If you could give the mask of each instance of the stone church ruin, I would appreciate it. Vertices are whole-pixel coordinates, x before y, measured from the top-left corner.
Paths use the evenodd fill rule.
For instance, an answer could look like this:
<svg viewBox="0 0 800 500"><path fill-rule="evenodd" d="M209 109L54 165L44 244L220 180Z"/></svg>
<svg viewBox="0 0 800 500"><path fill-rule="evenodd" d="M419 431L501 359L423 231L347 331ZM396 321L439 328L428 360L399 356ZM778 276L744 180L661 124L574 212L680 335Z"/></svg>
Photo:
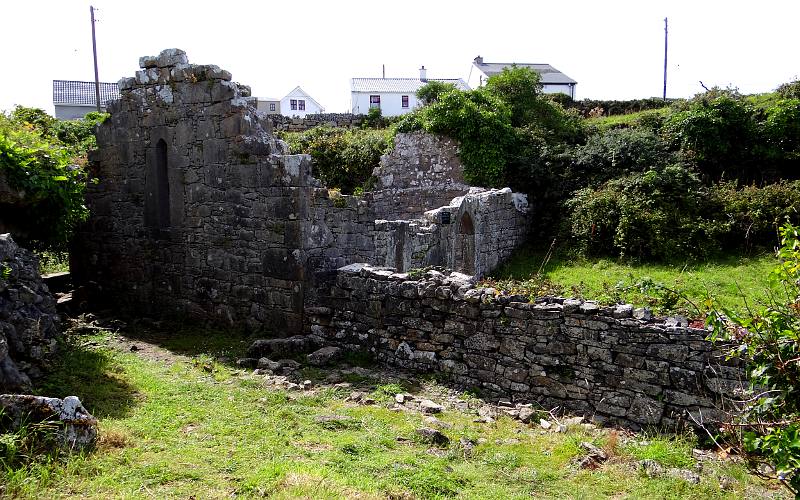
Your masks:
<svg viewBox="0 0 800 500"><path fill-rule="evenodd" d="M77 236L71 265L75 283L93 294L93 299L140 314L180 316L282 337L302 334L309 344L368 350L381 361L417 370L436 371L460 384L519 401L535 400L632 426L677 425L691 415L714 415L718 399L741 388L742 370L730 362L696 330L680 320L655 320L628 305L607 308L588 302L553 299L534 301L475 286L475 278L489 273L527 237L529 221L527 198L510 190L474 188L465 184L455 142L423 133L397 134L394 151L385 155L375 173L376 189L358 197L333 193L313 177L310 156L287 154L287 146L273 135L271 122L257 112L248 87L231 81L231 74L216 66L189 64L185 52L172 48L155 57L142 57L136 76L119 81L121 98L109 104L110 118L97 129L97 150L90 157L93 176L100 180L86 191L90 217ZM420 270L437 265L453 271Z"/></svg>
<svg viewBox="0 0 800 500"><path fill-rule="evenodd" d="M92 215L77 239L73 270L77 282L95 291L96 297L149 314L158 312L201 318L217 324L243 326L255 331L267 327L277 335L302 332L304 308L313 298L317 281L326 273L351 263L365 262L402 271L429 266L444 266L481 276L496 267L526 237L526 197L508 191L473 188L463 183L456 145L449 140L419 133L398 135L394 151L384 157L377 171L377 189L360 197L332 196L312 175L309 156L288 154L285 144L273 136L271 122L257 112L248 87L231 81L230 73L212 65L189 64L185 52L169 48L156 57L141 57L136 76L119 81L121 98L109 104L110 119L98 128L96 152L89 158L98 183L89 187L86 201Z"/></svg>

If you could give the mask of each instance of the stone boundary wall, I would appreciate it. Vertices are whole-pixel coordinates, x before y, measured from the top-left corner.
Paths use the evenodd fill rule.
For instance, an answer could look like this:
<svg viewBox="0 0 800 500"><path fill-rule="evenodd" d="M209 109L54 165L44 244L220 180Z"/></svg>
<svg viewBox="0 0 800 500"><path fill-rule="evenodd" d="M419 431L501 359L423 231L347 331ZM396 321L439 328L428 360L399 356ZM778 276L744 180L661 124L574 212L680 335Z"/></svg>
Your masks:
<svg viewBox="0 0 800 500"><path fill-rule="evenodd" d="M734 396L744 383L744 369L725 359L722 352L705 339L707 331L687 327L684 318L650 319L646 310L636 310L631 306L601 307L591 302L558 298L541 299L533 303L520 296L499 295L494 289L474 287L467 275L430 270L416 279L389 269L356 264L340 268L327 290L318 294L316 306L306 308L306 329L322 343L353 350L369 350L380 362L415 370L440 372L462 388L478 388L483 395L504 396L520 402L536 401L548 410L555 408L591 416L601 421L638 429L649 426L678 427L692 423L689 414L706 423L722 416L716 406L723 395Z"/></svg>
<svg viewBox="0 0 800 500"><path fill-rule="evenodd" d="M299 132L305 131L323 125L329 125L334 127L349 128L355 128L359 127L364 119L364 115L356 115L349 113L324 113L320 114L308 115L304 117L293 117L281 115L267 115L268 119L271 120L274 130L278 131Z"/></svg>

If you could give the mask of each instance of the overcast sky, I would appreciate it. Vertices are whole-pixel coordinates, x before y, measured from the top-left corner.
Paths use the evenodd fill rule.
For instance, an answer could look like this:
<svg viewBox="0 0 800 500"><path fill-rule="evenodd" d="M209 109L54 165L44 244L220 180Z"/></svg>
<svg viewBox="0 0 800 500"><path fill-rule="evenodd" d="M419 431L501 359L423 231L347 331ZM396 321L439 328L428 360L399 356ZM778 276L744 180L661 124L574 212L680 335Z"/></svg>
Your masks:
<svg viewBox="0 0 800 500"><path fill-rule="evenodd" d="M688 97L702 90L700 85L734 86L747 93L768 91L800 76L800 0L726 1L707 0L631 1L598 0L546 1L473 1L409 0L393 2L347 0L329 1L205 1L95 0L100 81L116 81L137 71L139 58L173 46L186 50L191 63L215 64L232 72L234 80L250 85L254 95L281 98L298 84L331 112L348 111L350 77L380 77L382 64L391 77L415 77L423 64L431 77L467 79L474 56L481 55L486 62L549 63L578 82L576 98L623 99L661 96L663 81L664 17L669 17L668 96ZM3 2L0 35L3 57L0 78L0 111L16 104L40 107L52 113L52 79L93 80L89 2L72 0L22 0Z"/></svg>

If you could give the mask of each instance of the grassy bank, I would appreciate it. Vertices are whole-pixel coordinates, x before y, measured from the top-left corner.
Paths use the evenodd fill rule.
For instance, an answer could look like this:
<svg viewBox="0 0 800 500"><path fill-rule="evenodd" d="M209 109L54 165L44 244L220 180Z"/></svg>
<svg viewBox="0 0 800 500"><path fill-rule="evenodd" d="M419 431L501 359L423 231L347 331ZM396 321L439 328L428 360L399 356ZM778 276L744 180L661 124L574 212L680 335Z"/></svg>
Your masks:
<svg viewBox="0 0 800 500"><path fill-rule="evenodd" d="M575 296L607 303L628 302L640 306L649 306L662 313L681 313L696 317L697 313L692 303L699 307L711 297L724 307L740 310L746 305L766 301L769 288L768 275L777 262L772 254L764 253L751 256L729 256L706 262L678 264L637 264L599 258L573 258L557 255L548 259L544 252L522 251L498 270L488 282L504 289L523 291L527 293Z"/></svg>
<svg viewBox="0 0 800 500"><path fill-rule="evenodd" d="M562 433L548 432L502 416L492 423L474 422L476 415L447 403L439 419L451 444L439 447L420 441L414 430L427 424L420 412L392 410L393 394L402 388L433 399L447 390L431 380L388 380L385 375L356 374L344 377L351 386L324 382L330 371L307 369L302 374L316 380L313 390L289 391L265 385L263 378L227 364L246 344L214 334L190 335L174 332L154 343L127 340L107 333L71 337L61 364L40 390L50 396L78 395L100 420L101 442L95 453L52 461L40 460L27 467L5 469L0 477L3 496L50 498L220 498L224 497L329 498L622 498L737 498L777 493L746 473L742 465L714 460L703 463L699 485L668 475L650 478L637 469L637 460L653 459L665 467L696 468L693 437L637 436L577 425ZM580 469L575 463L584 455L579 443L586 441L604 448L612 457L596 470ZM366 390L376 401L367 406L345 401L352 389Z"/></svg>

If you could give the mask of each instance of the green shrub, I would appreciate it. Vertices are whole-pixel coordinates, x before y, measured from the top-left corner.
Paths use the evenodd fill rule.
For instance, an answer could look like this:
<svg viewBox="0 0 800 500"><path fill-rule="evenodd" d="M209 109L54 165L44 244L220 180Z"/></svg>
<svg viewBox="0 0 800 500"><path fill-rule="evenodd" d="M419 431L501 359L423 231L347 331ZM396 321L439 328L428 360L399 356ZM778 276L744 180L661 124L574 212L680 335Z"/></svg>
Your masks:
<svg viewBox="0 0 800 500"><path fill-rule="evenodd" d="M27 238L20 235L22 244L36 250L64 250L75 226L88 215L83 199L86 177L83 168L76 163L75 152L81 148L76 144L65 145L51 135L56 126L38 120L42 116L37 113L21 113L18 107L16 118L0 114L0 169L12 187L24 193L24 206L11 206L4 208L4 215L30 231ZM37 118L34 122L20 122L20 115Z"/></svg>
<svg viewBox="0 0 800 500"><path fill-rule="evenodd" d="M752 161L757 138L757 126L755 118L755 110L736 92L716 89L697 96L681 106L667 118L663 129L669 141L679 150L686 160L696 165L701 173L707 180L715 181L725 177L737 179L751 179L758 174L752 168Z"/></svg>
<svg viewBox="0 0 800 500"><path fill-rule="evenodd" d="M456 89L455 84L432 80L420 88L416 93L416 97L421 101L423 105L428 105L438 100L439 96L445 93Z"/></svg>
<svg viewBox="0 0 800 500"><path fill-rule="evenodd" d="M676 161L668 146L658 135L647 129L633 128L631 129L613 129L589 137L585 144L572 148L571 153L572 160L568 175L575 178L584 185L598 185L610 179L667 165Z"/></svg>
<svg viewBox="0 0 800 500"><path fill-rule="evenodd" d="M358 187L367 183L374 168L379 165L380 157L393 147L393 132L388 129L373 130L369 129L345 129L323 126L299 133L287 133L282 136L287 141L291 153L295 154L302 153L311 155L314 175L328 187L340 189L342 193L351 194Z"/></svg>
<svg viewBox="0 0 800 500"><path fill-rule="evenodd" d="M724 340L732 344L730 355L746 362L748 376L752 385L749 397L743 398L745 406L742 413L732 424L732 435L737 438L740 450L746 452L750 465L761 474L771 470L770 476L777 478L796 496L800 491L800 383L800 281L800 242L797 228L788 223L781 228L781 248L778 253L781 262L770 275L775 290L783 290L784 295L778 297L773 295L770 303L758 309L741 315L728 309L711 311L708 322L713 327L712 340ZM770 468L764 469L762 464L767 464Z"/></svg>
<svg viewBox="0 0 800 500"><path fill-rule="evenodd" d="M738 188L735 182L728 182L715 185L711 188L710 195L714 197L722 207L723 213L721 222L726 225L727 234L723 243L724 247L763 245L771 247L778 241L778 229L781 223L789 219L797 222L800 215L800 181L780 181L780 182L759 187L752 185Z"/></svg>
<svg viewBox="0 0 800 500"><path fill-rule="evenodd" d="M723 229L712 219L719 209L712 206L697 175L681 166L668 166L661 169L655 169L612 180L597 188L585 188L565 203L568 210L568 229L579 250L592 255L616 255L629 258L665 260L680 260L690 257L705 257L717 250L716 242Z"/></svg>
<svg viewBox="0 0 800 500"><path fill-rule="evenodd" d="M511 144L512 132L509 108L502 102L490 93L480 90L466 92L454 90L441 94L438 100L420 109L418 113L418 120L424 130L432 133L450 136L459 142L461 159L464 165L464 177L468 183L479 186L496 187L503 183L508 149Z"/></svg>
<svg viewBox="0 0 800 500"><path fill-rule="evenodd" d="M800 80L794 80L794 81L783 84L778 87L776 91L780 96L786 99L800 99Z"/></svg>

